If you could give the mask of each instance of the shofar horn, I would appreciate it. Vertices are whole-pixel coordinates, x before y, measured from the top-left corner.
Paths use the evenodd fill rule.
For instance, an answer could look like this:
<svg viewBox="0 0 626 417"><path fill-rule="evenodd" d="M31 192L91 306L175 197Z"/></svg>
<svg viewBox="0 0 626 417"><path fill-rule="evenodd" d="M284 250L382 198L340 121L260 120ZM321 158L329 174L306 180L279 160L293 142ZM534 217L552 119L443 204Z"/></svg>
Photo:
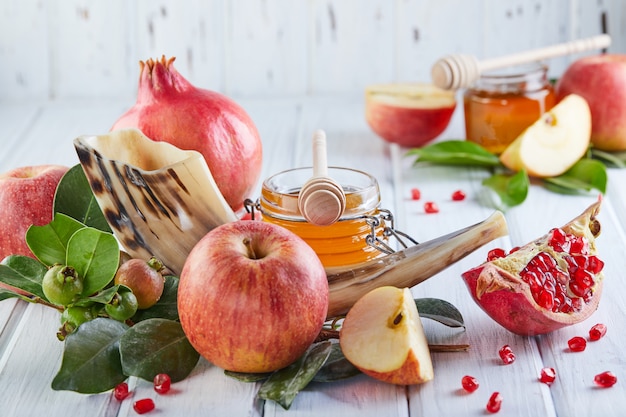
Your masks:
<svg viewBox="0 0 626 417"><path fill-rule="evenodd" d="M501 212L496 211L490 217L479 223L383 257L347 269L335 268L327 270L330 292L328 318L334 318L345 314L359 298L375 288L388 285L399 287L412 287L426 280L485 244L499 237L505 236L508 232L505 218Z"/></svg>

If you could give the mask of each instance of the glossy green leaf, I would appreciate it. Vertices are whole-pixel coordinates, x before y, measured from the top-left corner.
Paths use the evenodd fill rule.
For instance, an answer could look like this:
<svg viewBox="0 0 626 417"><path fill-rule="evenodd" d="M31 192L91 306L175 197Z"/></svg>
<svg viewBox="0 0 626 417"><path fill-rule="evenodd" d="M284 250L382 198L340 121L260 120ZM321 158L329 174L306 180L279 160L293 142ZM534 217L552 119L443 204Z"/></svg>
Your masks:
<svg viewBox="0 0 626 417"><path fill-rule="evenodd" d="M602 162L592 159L580 159L576 164L563 174L557 177L545 178L544 183L551 191L569 194L585 193L595 189L602 193L606 192L608 177L605 166Z"/></svg>
<svg viewBox="0 0 626 417"><path fill-rule="evenodd" d="M452 304L444 300L433 298L418 298L420 299L415 299L415 301L420 317L431 319L450 327L465 327L462 315L458 309Z"/></svg>
<svg viewBox="0 0 626 417"><path fill-rule="evenodd" d="M126 374L136 376L151 381L158 373L167 373L174 382L182 380L188 376L196 365L199 359L199 355L194 349L186 337L179 322L163 319L149 319L136 324L127 331L122 337L120 343L121 360L123 369Z"/></svg>
<svg viewBox="0 0 626 417"><path fill-rule="evenodd" d="M74 267L79 275L83 278L84 289L82 294L88 296L101 290L112 281L118 268L120 252L118 242L112 234L89 227L85 227L74 234L70 239L67 246L66 264Z"/></svg>
<svg viewBox="0 0 626 417"><path fill-rule="evenodd" d="M82 298L72 304L78 306L89 306L95 303L104 304L108 304L113 298L120 288L123 287L130 291L127 287L118 285L114 285L99 292L91 296Z"/></svg>
<svg viewBox="0 0 626 417"><path fill-rule="evenodd" d="M129 327L118 321L105 318L98 318L84 323L73 333L66 336L61 368L52 381L52 389L57 390L69 390L81 393L100 393L111 389L128 377L122 372L119 347L119 340Z"/></svg>
<svg viewBox="0 0 626 417"><path fill-rule="evenodd" d="M165 276L164 281L165 279L163 292L158 302L150 308L138 311L132 319L136 323L140 321L152 318L161 318L178 321L179 319L177 305L177 295L179 280L179 278L174 276Z"/></svg>
<svg viewBox="0 0 626 417"><path fill-rule="evenodd" d="M302 357L292 364L272 374L261 386L258 393L259 398L267 400L273 400L286 410L288 410L299 391L303 389L307 386L327 360L331 351L331 342L325 341L313 345Z"/></svg>
<svg viewBox="0 0 626 417"><path fill-rule="evenodd" d="M75 219L88 226L107 232L112 233L112 232L97 202L81 165L78 164L68 170L68 171L62 178L57 188L54 200L54 212L65 214Z"/></svg>
<svg viewBox="0 0 626 417"><path fill-rule="evenodd" d="M225 370L224 373L225 375L238 380L242 382L246 382L248 383L253 382L257 382L265 380L273 373L263 373L241 372L237 372Z"/></svg>
<svg viewBox="0 0 626 417"><path fill-rule="evenodd" d="M435 143L424 147L411 149L407 152L407 156L417 156L415 163L426 162L447 165L470 166L485 166L487 167L500 166L501 162L497 156L474 142L463 140L449 140Z"/></svg>
<svg viewBox="0 0 626 417"><path fill-rule="evenodd" d="M527 196L530 185L530 180L525 170L522 170L512 175L502 174L495 174L490 177L483 180L482 184L493 190L498 196L503 205L507 207L513 207L523 203Z"/></svg>
<svg viewBox="0 0 626 417"><path fill-rule="evenodd" d="M320 382L330 382L350 378L355 376L361 374L361 371L353 365L345 358L338 342L331 342L331 351L326 361L313 378L313 381Z"/></svg>
<svg viewBox="0 0 626 417"><path fill-rule="evenodd" d="M595 148L591 148L590 151L591 157L601 162L608 167L619 168L626 168L626 152L612 152L602 151Z"/></svg>
<svg viewBox="0 0 626 417"><path fill-rule="evenodd" d="M45 300L47 298L44 296L41 283L48 268L40 262L30 257L19 255L11 255L4 259L0 265L0 282L27 292Z"/></svg>
<svg viewBox="0 0 626 417"><path fill-rule="evenodd" d="M34 254L40 261L49 266L56 264L65 264L67 252L67 245L72 236L79 230L86 226L65 214L56 213L52 221L46 225L29 227L26 233L26 241L29 247Z"/></svg>

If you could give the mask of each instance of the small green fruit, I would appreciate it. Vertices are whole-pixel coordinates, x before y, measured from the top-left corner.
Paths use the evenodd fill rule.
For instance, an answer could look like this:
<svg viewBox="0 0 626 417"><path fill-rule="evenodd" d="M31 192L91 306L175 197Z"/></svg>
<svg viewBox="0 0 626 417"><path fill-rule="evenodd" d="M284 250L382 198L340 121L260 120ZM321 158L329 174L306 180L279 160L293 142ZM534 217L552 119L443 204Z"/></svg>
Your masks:
<svg viewBox="0 0 626 417"><path fill-rule="evenodd" d="M82 293L83 287L83 282L81 277L79 277L75 269L70 266L58 265L53 265L46 273L42 281L42 289L44 294L50 303L62 306L66 306L72 302L76 297Z"/></svg>
<svg viewBox="0 0 626 417"><path fill-rule="evenodd" d="M105 305L105 311L111 318L123 322L131 318L137 312L138 306L137 299L133 293L129 291L120 293L116 293L111 302Z"/></svg>

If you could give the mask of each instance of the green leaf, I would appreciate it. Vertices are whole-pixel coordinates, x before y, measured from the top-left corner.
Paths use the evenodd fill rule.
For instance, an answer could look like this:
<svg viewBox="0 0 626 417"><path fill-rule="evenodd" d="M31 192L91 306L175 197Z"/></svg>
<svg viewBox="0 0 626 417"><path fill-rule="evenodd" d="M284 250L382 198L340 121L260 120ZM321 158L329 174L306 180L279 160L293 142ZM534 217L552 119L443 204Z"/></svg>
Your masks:
<svg viewBox="0 0 626 417"><path fill-rule="evenodd" d="M258 382L267 379L272 373L265 373L237 372L225 370L224 373L225 375L238 380L242 382Z"/></svg>
<svg viewBox="0 0 626 417"><path fill-rule="evenodd" d="M544 182L547 188L553 191L568 194L577 194L592 191L590 190L595 189L605 194L608 178L605 165L601 162L597 160L584 158L580 160L561 176L548 178L544 178Z"/></svg>
<svg viewBox="0 0 626 417"><path fill-rule="evenodd" d="M103 318L98 318L81 324L77 331L66 336L61 368L52 381L52 389L57 390L69 390L81 393L100 393L113 388L128 377L122 371L119 347L119 340L129 327L124 324L111 319Z"/></svg>
<svg viewBox="0 0 626 417"><path fill-rule="evenodd" d="M127 287L118 285L114 285L99 292L91 296L82 298L72 304L75 306L89 306L95 303L104 304L108 304L113 298L120 288L120 287L127 288L127 291L131 291Z"/></svg>
<svg viewBox="0 0 626 417"><path fill-rule="evenodd" d="M331 350L331 341L325 341L319 343L313 344L309 349L302 357L292 364L284 368L273 373L261 386L258 393L259 398L267 400L272 400L278 403L286 410L288 410L299 391L305 388L314 377L329 357Z"/></svg>
<svg viewBox="0 0 626 417"><path fill-rule="evenodd" d="M112 233L112 232L97 202L81 165L77 164L69 170L62 178L56 190L54 201L54 212L65 214L75 219L88 226L107 232Z"/></svg>
<svg viewBox="0 0 626 417"><path fill-rule="evenodd" d="M158 373L167 373L174 382L182 380L188 376L196 365L199 359L199 355L194 349L186 337L179 322L163 319L149 319L136 324L128 330L121 339L120 344L121 360L123 369L126 374L136 376L151 381Z"/></svg>
<svg viewBox="0 0 626 417"><path fill-rule="evenodd" d="M40 262L30 257L19 255L11 255L4 259L0 265L0 281L8 285L24 291L46 300L41 284L44 276L48 268Z"/></svg>
<svg viewBox="0 0 626 417"><path fill-rule="evenodd" d="M67 245L71 237L79 230L86 226L65 214L56 213L52 221L46 225L29 227L26 233L26 241L30 249L38 259L46 265L51 266L55 264L65 264L66 258Z"/></svg>
<svg viewBox="0 0 626 417"><path fill-rule="evenodd" d="M118 242L112 234L89 227L85 227L74 234L69 241L67 247L66 264L74 267L79 275L83 278L84 289L82 294L88 296L99 291L109 284L114 277L119 265L119 261L120 251Z"/></svg>
<svg viewBox="0 0 626 417"><path fill-rule="evenodd" d="M604 163L606 166L616 168L626 168L626 152L610 152L602 151L592 147L590 150L591 156L592 158Z"/></svg>
<svg viewBox="0 0 626 417"><path fill-rule="evenodd" d="M466 166L483 166L488 167L501 165L500 158L474 142L463 140L450 140L435 143L424 147L412 149L407 152L407 156L417 156L415 163L424 162L430 162L438 164Z"/></svg>
<svg viewBox="0 0 626 417"><path fill-rule="evenodd" d="M158 302L148 309L140 310L133 316L132 321L136 323L140 321L152 318L163 318L171 320L178 321L179 319L177 307L177 294L179 281L178 277L165 275L165 279L163 292Z"/></svg>
<svg viewBox="0 0 626 417"><path fill-rule="evenodd" d="M331 351L329 357L313 378L313 381L320 382L330 382L353 377L361 373L361 371L353 365L346 359L341 350L339 343L335 342L331 344Z"/></svg>
<svg viewBox="0 0 626 417"><path fill-rule="evenodd" d="M527 196L530 185L530 180L525 170L522 170L512 175L502 174L495 174L490 177L483 180L482 184L492 189L499 197L501 201L505 206L510 207L516 206L524 202Z"/></svg>
<svg viewBox="0 0 626 417"><path fill-rule="evenodd" d="M415 301L420 317L431 319L450 327L465 327L463 318L459 310L452 304L444 300L433 298L421 298L419 299L415 299Z"/></svg>

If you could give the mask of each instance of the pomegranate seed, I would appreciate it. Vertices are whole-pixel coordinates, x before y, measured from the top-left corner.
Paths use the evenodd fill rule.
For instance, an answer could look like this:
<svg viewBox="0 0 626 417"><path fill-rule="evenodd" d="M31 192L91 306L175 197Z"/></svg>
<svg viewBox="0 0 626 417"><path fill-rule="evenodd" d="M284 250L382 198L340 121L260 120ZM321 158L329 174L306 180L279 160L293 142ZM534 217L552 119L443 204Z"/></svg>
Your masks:
<svg viewBox="0 0 626 417"><path fill-rule="evenodd" d="M592 341L596 341L603 337L606 333L607 329L606 325L599 323L595 325L589 330L589 339Z"/></svg>
<svg viewBox="0 0 626 417"><path fill-rule="evenodd" d="M465 199L466 197L466 193L461 190L457 190L453 192L452 196L452 200L455 201L461 201Z"/></svg>
<svg viewBox="0 0 626 417"><path fill-rule="evenodd" d="M491 261L495 259L502 258L506 256L506 252L502 249L500 248L496 248L489 251L487 257L487 261Z"/></svg>
<svg viewBox="0 0 626 417"><path fill-rule="evenodd" d="M437 204L431 201L424 203L424 211L429 214L432 214L440 212L439 211Z"/></svg>
<svg viewBox="0 0 626 417"><path fill-rule="evenodd" d="M501 407L502 401L502 397L499 392L494 392L490 397L488 401L486 406L486 410L491 413L495 413L499 412Z"/></svg>
<svg viewBox="0 0 626 417"><path fill-rule="evenodd" d="M499 355L504 364L512 364L515 360L516 359L515 355L509 345L504 345L499 351Z"/></svg>
<svg viewBox="0 0 626 417"><path fill-rule="evenodd" d="M154 386L154 390L160 394L165 394L170 390L171 384L171 379L169 375L164 373L160 373L162 374L157 374L154 378L153 382Z"/></svg>
<svg viewBox="0 0 626 417"><path fill-rule="evenodd" d="M125 382L123 382L115 386L114 391L114 396L117 400L121 401L128 397L130 393L128 388L128 384Z"/></svg>
<svg viewBox="0 0 626 417"><path fill-rule="evenodd" d="M155 407L154 401L152 399L148 398L144 398L137 401L133 404L133 409L139 414L143 414L152 411Z"/></svg>
<svg viewBox="0 0 626 417"><path fill-rule="evenodd" d="M594 381L596 385L603 388L607 388L613 386L616 382L617 384L617 378L613 373L609 371L605 371L605 372L599 374L594 377Z"/></svg>
<svg viewBox="0 0 626 417"><path fill-rule="evenodd" d="M543 383L550 385L555 381L556 377L556 373L554 368L546 367L541 370L540 378L538 379Z"/></svg>
<svg viewBox="0 0 626 417"><path fill-rule="evenodd" d="M418 200L421 198L421 194L420 190L416 188L412 188L411 191L411 199L414 200Z"/></svg>
<svg viewBox="0 0 626 417"><path fill-rule="evenodd" d="M585 350L587 342L584 338L579 336L575 336L568 341L568 345L570 349L571 350L575 352L581 352Z"/></svg>
<svg viewBox="0 0 626 417"><path fill-rule="evenodd" d="M511 248L509 252L509 254L511 254L518 251L520 248L520 246L516 246L512 248Z"/></svg>
<svg viewBox="0 0 626 417"><path fill-rule="evenodd" d="M474 392L478 389L479 385L478 381L474 377L467 375L462 378L462 379L461 383L464 390L470 393Z"/></svg>

